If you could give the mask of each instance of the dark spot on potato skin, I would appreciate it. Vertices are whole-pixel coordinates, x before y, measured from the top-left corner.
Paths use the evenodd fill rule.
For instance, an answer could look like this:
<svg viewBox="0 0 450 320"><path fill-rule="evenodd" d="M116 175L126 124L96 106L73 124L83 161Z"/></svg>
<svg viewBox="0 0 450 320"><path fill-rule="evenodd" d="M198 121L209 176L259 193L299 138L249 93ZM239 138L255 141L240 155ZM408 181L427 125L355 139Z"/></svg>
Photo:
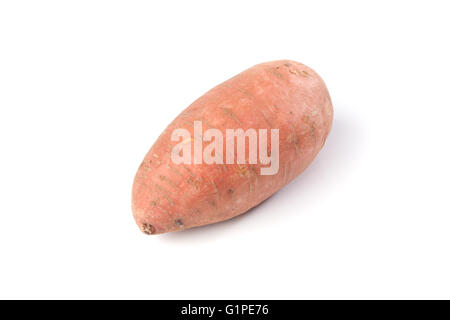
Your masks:
<svg viewBox="0 0 450 320"><path fill-rule="evenodd" d="M155 230L154 226L150 224L145 223L141 225L141 231L145 234L149 235L154 234L156 230Z"/></svg>
<svg viewBox="0 0 450 320"><path fill-rule="evenodd" d="M210 200L209 202L211 206L216 207L217 205L215 201L214 200Z"/></svg>
<svg viewBox="0 0 450 320"><path fill-rule="evenodd" d="M177 219L176 218L175 223L178 227L183 228L184 226L184 225L181 219Z"/></svg>

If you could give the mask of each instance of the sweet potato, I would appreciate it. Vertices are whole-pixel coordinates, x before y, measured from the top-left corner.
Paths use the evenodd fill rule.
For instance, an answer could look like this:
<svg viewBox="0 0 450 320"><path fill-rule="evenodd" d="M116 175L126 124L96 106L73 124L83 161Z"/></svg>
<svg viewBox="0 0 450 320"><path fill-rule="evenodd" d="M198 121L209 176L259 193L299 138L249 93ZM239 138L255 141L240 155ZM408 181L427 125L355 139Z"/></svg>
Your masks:
<svg viewBox="0 0 450 320"><path fill-rule="evenodd" d="M147 234L157 234L185 229L226 220L241 214L265 200L305 170L323 146L332 124L333 110L328 90L319 75L309 67L294 61L283 60L258 64L215 87L198 99L182 112L162 133L145 157L135 177L132 193L132 208L134 217L141 231ZM261 160L261 150L265 147L258 145L260 156L256 164L251 158L250 137L244 147L246 152L244 161L234 156L234 148L226 149L224 143L211 152L211 156L230 160L207 163L198 158L198 154L188 154L192 149L180 149L187 145L205 148L208 144L204 135L207 129L218 129L225 137L228 129L239 129L245 130L253 129L260 134L259 128L278 133L279 150L274 149L276 135L267 138L269 154L275 162L274 150L278 153L277 171L273 174L261 173L269 166ZM182 128L194 138L184 139L174 134L175 130ZM193 159L191 163L179 162L182 156ZM174 153L179 155L178 162L174 160ZM199 123L202 127L199 135Z"/></svg>

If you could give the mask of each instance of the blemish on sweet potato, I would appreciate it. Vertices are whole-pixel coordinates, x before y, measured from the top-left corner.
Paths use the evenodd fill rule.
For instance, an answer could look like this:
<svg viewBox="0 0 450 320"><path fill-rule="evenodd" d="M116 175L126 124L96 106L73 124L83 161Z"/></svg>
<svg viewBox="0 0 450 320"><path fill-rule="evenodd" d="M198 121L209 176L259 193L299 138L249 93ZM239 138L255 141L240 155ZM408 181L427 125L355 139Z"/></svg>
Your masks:
<svg viewBox="0 0 450 320"><path fill-rule="evenodd" d="M175 223L179 228L183 228L184 226L184 225L181 219L177 219L176 218Z"/></svg>
<svg viewBox="0 0 450 320"><path fill-rule="evenodd" d="M166 176L162 175L159 175L159 179L162 181L166 182L170 185L175 188L179 188L179 186L174 182Z"/></svg>
<svg viewBox="0 0 450 320"><path fill-rule="evenodd" d="M151 235L155 233L155 229L152 224L143 223L141 226L141 230L144 234Z"/></svg>
<svg viewBox="0 0 450 320"><path fill-rule="evenodd" d="M221 107L221 108L226 114L232 118L240 125L242 125L242 123L234 114L231 110L230 108L226 107Z"/></svg>
<svg viewBox="0 0 450 320"><path fill-rule="evenodd" d="M213 207L217 207L216 201L214 200L209 200L209 204Z"/></svg>
<svg viewBox="0 0 450 320"><path fill-rule="evenodd" d="M245 90L240 88L238 88L238 91L251 98L253 98L253 95L252 95Z"/></svg>
<svg viewBox="0 0 450 320"><path fill-rule="evenodd" d="M284 76L279 72L278 72L276 68L272 68L268 69L269 72L277 77L281 79L284 79Z"/></svg>

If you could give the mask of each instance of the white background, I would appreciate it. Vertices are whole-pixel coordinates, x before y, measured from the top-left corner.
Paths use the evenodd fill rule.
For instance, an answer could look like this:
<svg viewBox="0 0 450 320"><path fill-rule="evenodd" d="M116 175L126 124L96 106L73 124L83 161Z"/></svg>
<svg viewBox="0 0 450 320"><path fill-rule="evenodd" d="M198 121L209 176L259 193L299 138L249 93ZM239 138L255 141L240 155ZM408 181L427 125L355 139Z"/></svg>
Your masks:
<svg viewBox="0 0 450 320"><path fill-rule="evenodd" d="M297 298L450 298L450 247L449 162L450 81L449 10L447 1L312 1L305 3L298 1L178 1L1 1L0 12L0 298L206 298ZM133 177L143 157L167 124L183 109L210 88L254 64L275 59L293 59L311 66L323 77L329 89L335 109L335 120L327 143L312 165L298 178L256 209L231 221L177 233L149 237L142 234L133 221L130 202Z"/></svg>

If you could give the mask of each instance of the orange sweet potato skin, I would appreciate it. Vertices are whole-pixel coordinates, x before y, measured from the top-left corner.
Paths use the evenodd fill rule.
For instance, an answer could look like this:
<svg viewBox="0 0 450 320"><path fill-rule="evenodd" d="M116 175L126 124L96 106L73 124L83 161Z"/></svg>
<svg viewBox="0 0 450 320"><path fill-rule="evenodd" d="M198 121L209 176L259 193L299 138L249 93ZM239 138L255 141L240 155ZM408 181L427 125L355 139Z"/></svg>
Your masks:
<svg viewBox="0 0 450 320"><path fill-rule="evenodd" d="M318 74L310 68L298 62L287 60L281 60L259 64L237 75L212 89L186 108L162 133L145 157L136 174L132 192L132 208L134 217L141 231L147 234L157 234L185 229L226 220L241 214L265 200L305 170L323 146L331 128L333 116L333 108L327 88ZM193 121L203 121L203 130L214 128L221 130L225 137L225 130L234 128L279 129L279 169L276 175L259 175L261 164L174 164L171 159L171 149L177 142L171 141L171 133L178 128L184 128L190 131L193 137Z"/></svg>

